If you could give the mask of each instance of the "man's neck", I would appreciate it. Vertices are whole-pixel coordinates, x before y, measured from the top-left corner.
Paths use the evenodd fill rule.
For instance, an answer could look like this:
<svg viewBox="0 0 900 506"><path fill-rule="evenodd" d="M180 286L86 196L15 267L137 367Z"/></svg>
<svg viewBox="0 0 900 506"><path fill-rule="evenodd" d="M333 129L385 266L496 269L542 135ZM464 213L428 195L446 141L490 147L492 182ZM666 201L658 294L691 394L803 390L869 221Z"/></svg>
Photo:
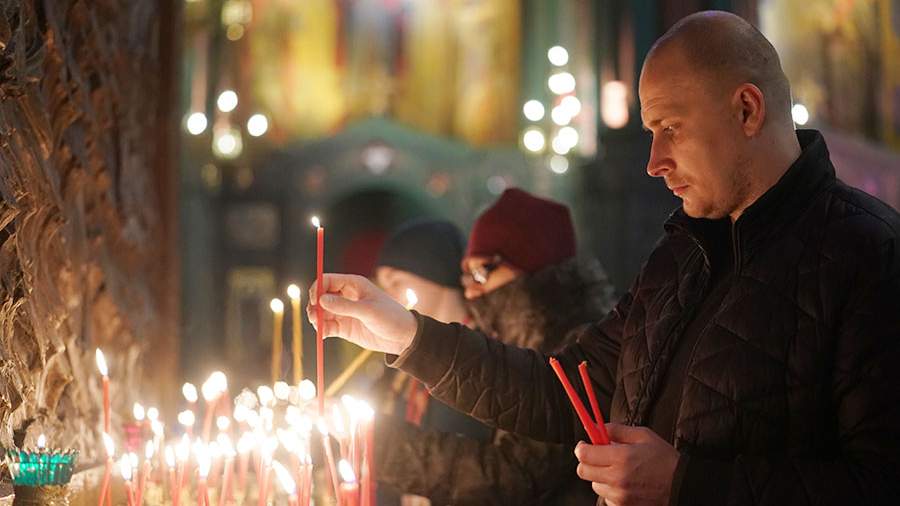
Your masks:
<svg viewBox="0 0 900 506"><path fill-rule="evenodd" d="M450 288L443 288L441 297L435 307L433 317L438 320L445 323L458 322L464 322L468 317L465 307L464 299L461 290Z"/></svg>
<svg viewBox="0 0 900 506"><path fill-rule="evenodd" d="M732 223L736 222L744 212L748 208L777 183L796 161L800 157L802 150L794 130L773 136L777 139L764 148L756 151L765 154L754 159L754 165L749 172L758 176L751 181L748 193L742 204L734 211L729 213Z"/></svg>

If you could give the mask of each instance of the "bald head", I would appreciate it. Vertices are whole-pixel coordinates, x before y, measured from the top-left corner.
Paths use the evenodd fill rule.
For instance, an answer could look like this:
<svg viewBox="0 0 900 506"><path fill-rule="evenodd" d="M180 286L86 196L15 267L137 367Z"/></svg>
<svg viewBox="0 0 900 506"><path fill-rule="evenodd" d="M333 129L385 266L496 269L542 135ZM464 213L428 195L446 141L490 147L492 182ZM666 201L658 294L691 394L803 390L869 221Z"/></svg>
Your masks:
<svg viewBox="0 0 900 506"><path fill-rule="evenodd" d="M750 82L761 90L765 98L768 121L793 127L790 114L791 100L789 83L782 69L778 55L771 43L752 25L737 15L721 11L705 11L688 16L679 21L656 42L647 57L646 66L652 65L654 60L677 53L676 57L688 65L686 69L693 80L698 78L715 87L721 87L722 91L731 92L731 87Z"/></svg>

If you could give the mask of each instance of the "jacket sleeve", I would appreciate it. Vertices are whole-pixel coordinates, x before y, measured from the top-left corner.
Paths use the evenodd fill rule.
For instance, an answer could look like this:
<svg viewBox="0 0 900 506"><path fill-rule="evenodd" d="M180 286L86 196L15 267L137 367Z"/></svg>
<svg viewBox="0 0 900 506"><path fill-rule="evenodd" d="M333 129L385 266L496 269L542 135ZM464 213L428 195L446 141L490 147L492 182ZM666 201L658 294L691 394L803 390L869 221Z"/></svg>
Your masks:
<svg viewBox="0 0 900 506"><path fill-rule="evenodd" d="M482 505L537 504L541 496L549 493L573 479L577 463L570 446L543 443L504 433L497 443L479 441L459 435L421 429L407 423L392 421L376 427L376 474L378 482L402 493L409 493L429 498L433 504Z"/></svg>
<svg viewBox="0 0 900 506"><path fill-rule="evenodd" d="M900 505L900 265L892 243L880 257L864 259L860 268L870 272L859 278L840 317L831 347L832 364L830 378L823 378L823 395L830 396L830 412L825 417L834 419L834 423L810 423L810 431L821 426L834 433L832 448L820 448L817 456L793 457L789 455L756 456L745 455L726 462L683 455L677 471L672 496L676 504L685 506L726 505L841 505L854 504L874 506ZM893 261L884 261L884 253L894 257Z"/></svg>
<svg viewBox="0 0 900 506"><path fill-rule="evenodd" d="M538 440L571 444L586 437L565 393L548 362L548 357L535 351L507 345L458 324L444 324L418 314L418 333L408 349L400 356L387 356L388 365L402 369L427 385L432 395L449 405L491 426ZM630 293L624 296L613 311L600 323L589 326L577 342L565 348L557 356L587 406L577 369L581 361L588 360L592 380L602 408L608 413L615 384L621 334L632 300Z"/></svg>

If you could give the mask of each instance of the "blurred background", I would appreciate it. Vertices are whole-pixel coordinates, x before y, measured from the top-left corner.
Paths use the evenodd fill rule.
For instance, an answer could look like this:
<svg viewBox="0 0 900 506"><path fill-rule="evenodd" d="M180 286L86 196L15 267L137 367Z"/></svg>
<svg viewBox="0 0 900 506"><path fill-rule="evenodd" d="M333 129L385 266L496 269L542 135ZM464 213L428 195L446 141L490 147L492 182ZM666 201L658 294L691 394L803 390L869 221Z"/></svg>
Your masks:
<svg viewBox="0 0 900 506"><path fill-rule="evenodd" d="M577 0L188 0L183 6L180 36L179 224L180 228L182 366L188 376L222 366L250 381L265 378L272 323L269 301L293 282L306 288L314 275L314 231L309 218L318 214L326 227L326 270L370 275L379 246L393 227L416 216L448 217L466 229L479 211L509 186L519 186L570 204L577 218L581 254L600 257L620 292L627 288L662 229L661 222L678 204L664 187L643 173L650 140L641 130L636 85L642 59L656 37L683 16L701 9L728 9L750 20L775 44L793 86L796 124L825 131L840 177L898 207L900 195L900 0L669 0L665 1ZM348 345L328 343L329 363L344 362ZM314 340L309 337L304 351L308 360L314 357Z"/></svg>

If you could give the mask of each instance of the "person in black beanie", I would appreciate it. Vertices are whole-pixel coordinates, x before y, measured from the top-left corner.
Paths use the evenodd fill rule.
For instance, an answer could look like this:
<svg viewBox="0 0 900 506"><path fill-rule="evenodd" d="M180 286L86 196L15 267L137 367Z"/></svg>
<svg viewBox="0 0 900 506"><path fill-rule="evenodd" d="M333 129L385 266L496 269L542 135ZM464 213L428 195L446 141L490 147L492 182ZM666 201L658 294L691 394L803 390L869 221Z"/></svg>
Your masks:
<svg viewBox="0 0 900 506"><path fill-rule="evenodd" d="M408 304L406 292L409 288L415 292L418 300L415 306L418 311L444 322L468 323L469 319L460 283L461 263L465 249L465 241L459 229L452 222L439 220L416 220L402 225L387 239L376 262L375 281L399 303ZM411 444L413 439L423 439L428 434L464 439L473 444L487 443L492 431L489 427L432 399L422 384L405 374L386 367L384 373L374 389L379 397L379 409L385 417L376 427L376 437L380 442L390 438L397 445ZM430 504L427 499L411 494L392 471L387 460L376 458L377 479L386 487L378 487L378 505L420 506Z"/></svg>

